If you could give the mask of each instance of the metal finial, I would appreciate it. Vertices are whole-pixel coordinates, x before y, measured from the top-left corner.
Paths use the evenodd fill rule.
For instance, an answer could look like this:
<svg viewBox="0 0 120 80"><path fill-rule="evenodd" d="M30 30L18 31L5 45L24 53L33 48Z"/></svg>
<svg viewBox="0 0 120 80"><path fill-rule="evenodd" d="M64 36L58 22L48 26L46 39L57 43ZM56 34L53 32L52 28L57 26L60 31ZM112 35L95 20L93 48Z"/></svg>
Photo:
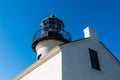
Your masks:
<svg viewBox="0 0 120 80"><path fill-rule="evenodd" d="M50 17L54 18L55 17L53 13Z"/></svg>
<svg viewBox="0 0 120 80"><path fill-rule="evenodd" d="M51 13L50 17L55 17L54 12L54 8L51 9Z"/></svg>

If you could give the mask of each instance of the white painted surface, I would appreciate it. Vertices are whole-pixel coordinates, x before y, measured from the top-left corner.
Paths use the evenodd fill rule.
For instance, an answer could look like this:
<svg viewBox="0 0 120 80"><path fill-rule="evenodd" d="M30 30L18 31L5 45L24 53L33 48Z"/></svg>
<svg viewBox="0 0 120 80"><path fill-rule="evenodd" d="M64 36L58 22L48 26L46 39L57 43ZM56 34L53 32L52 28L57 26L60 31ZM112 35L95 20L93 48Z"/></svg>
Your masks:
<svg viewBox="0 0 120 80"><path fill-rule="evenodd" d="M89 38L90 39L88 39L81 41L80 41L66 45L63 45L62 48L62 73L63 71L62 75L62 77L63 75L62 80L120 80L120 63L117 62L114 57L112 57L110 53L105 49L101 43L95 43L94 40ZM91 65L89 53L89 48L94 50L98 52L99 61L100 65L101 71L96 70L92 68L91 69Z"/></svg>
<svg viewBox="0 0 120 80"><path fill-rule="evenodd" d="M104 46L96 39L97 37L96 32L94 35L94 29L92 33L90 29L86 29L89 31L87 32L86 33L86 37L84 37L88 39L86 39L74 42L67 44L61 46L61 52L60 52L55 56L54 56L46 62L45 62L37 68L24 76L19 80L120 80L120 62L118 62ZM100 65L101 71L96 70L92 68L91 67L90 57L89 52L89 48L98 52L98 56ZM48 52L54 47L56 46L57 42L53 43L55 42L50 41L49 43L43 42L44 45L42 45L39 43L36 49L37 49L39 55L40 51L41 47L43 48L43 52L46 54ZM44 52L45 49L46 49L46 45L49 50L47 51ZM58 43L62 44L59 42L58 42ZM53 52L52 54L54 54ZM89 37L91 38L88 38ZM48 45L49 44L51 45Z"/></svg>
<svg viewBox="0 0 120 80"><path fill-rule="evenodd" d="M41 57L42 58L44 56L51 50L57 46L61 44L62 44L64 43L58 40L43 40L45 41L41 41L37 44L36 49L37 55L38 57L41 53L42 54Z"/></svg>
<svg viewBox="0 0 120 80"><path fill-rule="evenodd" d="M28 74L26 75L22 78L19 80L62 80L62 65L61 60L62 62L61 58L62 60L61 55L61 53L58 54L54 56L54 57L50 59L46 62L41 65L37 68Z"/></svg>
<svg viewBox="0 0 120 80"><path fill-rule="evenodd" d="M93 29L89 27L88 27L83 30L84 32L84 38L87 38L92 37L92 39L97 40L98 40L98 36L97 32Z"/></svg>

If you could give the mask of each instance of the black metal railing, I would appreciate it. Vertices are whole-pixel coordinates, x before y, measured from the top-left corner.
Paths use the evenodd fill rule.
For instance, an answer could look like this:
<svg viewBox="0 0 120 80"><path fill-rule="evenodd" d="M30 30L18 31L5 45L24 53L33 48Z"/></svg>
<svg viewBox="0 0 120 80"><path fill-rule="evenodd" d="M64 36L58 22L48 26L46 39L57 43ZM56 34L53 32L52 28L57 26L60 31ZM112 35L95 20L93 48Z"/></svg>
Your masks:
<svg viewBox="0 0 120 80"><path fill-rule="evenodd" d="M70 34L66 31L62 30L57 31L55 30L50 30L46 31L42 29L38 31L33 35L33 42L37 41L38 40L52 39L56 39L65 41L66 42L71 42L71 38Z"/></svg>

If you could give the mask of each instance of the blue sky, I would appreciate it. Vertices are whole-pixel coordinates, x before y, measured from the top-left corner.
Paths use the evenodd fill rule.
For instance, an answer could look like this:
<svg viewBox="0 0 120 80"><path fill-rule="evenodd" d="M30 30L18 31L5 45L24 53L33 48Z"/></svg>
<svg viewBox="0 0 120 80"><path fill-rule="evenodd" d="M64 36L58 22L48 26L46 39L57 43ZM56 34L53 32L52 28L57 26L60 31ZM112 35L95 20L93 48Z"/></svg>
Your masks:
<svg viewBox="0 0 120 80"><path fill-rule="evenodd" d="M45 18L50 16L52 12L65 23L65 30L69 32L72 36L72 40L75 40L83 38L83 29L89 26L96 30L98 32L99 36L99 40L103 42L117 58L118 59L120 60L120 48L119 50L120 44L120 1L118 0L0 0L0 51L0 80L11 80L25 69L36 61L36 55L32 50L31 46L32 42L32 37L35 32L36 31L40 29L40 24L41 20Z"/></svg>

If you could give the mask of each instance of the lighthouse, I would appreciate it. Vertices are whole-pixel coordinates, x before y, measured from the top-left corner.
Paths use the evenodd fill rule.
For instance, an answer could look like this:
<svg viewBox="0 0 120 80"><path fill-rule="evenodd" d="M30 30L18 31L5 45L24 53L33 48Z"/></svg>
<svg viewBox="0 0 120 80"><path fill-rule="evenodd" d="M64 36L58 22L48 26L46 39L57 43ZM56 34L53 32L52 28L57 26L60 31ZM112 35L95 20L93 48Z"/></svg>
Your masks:
<svg viewBox="0 0 120 80"><path fill-rule="evenodd" d="M45 19L41 21L41 29L34 34L33 39L32 48L37 54L37 56L38 60L44 56L51 50L55 47L59 45L71 42L71 38L70 34L66 31L64 29L64 25L63 21L57 18L53 15L49 16L51 17L45 18Z"/></svg>
<svg viewBox="0 0 120 80"><path fill-rule="evenodd" d="M13 80L120 80L120 63L105 45L100 41L99 40L97 32L93 29L89 27L87 27L83 30L84 32L84 38L75 41L71 41L71 37L69 33L68 32L64 30L64 25L62 21L54 16L55 15L51 15L51 16L41 21L41 29L36 32L33 36L32 48L37 54L37 56L38 60L20 74Z"/></svg>

